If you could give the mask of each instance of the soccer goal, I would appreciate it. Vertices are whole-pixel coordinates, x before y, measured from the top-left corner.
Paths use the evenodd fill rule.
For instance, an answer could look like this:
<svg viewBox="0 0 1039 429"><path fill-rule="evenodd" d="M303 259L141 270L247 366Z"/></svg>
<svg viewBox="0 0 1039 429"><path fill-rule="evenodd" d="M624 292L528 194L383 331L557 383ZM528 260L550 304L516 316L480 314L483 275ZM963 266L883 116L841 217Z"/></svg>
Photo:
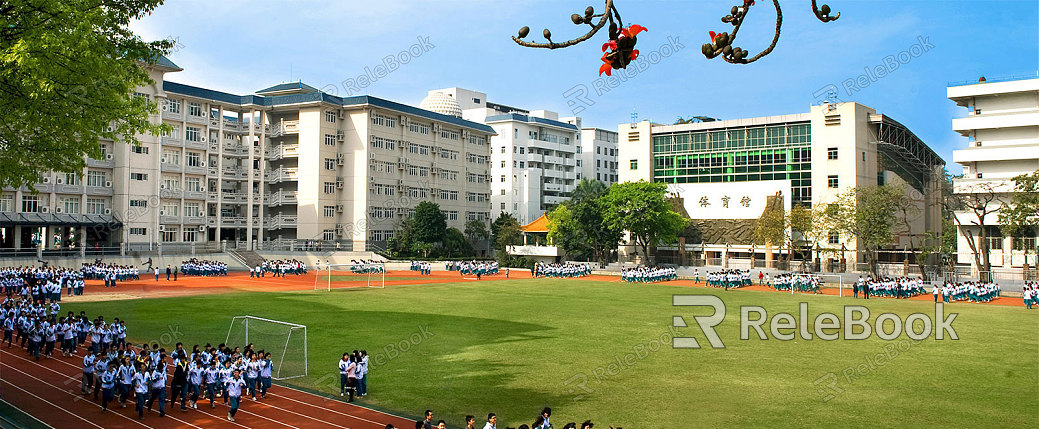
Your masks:
<svg viewBox="0 0 1039 429"><path fill-rule="evenodd" d="M343 264L328 264L320 265L315 280L314 290L325 289L329 291L335 288L371 287L376 288L385 288L385 282L386 264L382 262L371 262L369 263Z"/></svg>
<svg viewBox="0 0 1039 429"><path fill-rule="evenodd" d="M303 325L251 316L234 316L231 322L225 344L229 347L240 347L244 349L249 344L253 344L253 350L270 352L273 363L272 378L276 380L282 380L308 376L307 353L307 327Z"/></svg>
<svg viewBox="0 0 1039 429"><path fill-rule="evenodd" d="M844 290L843 276L836 274L818 274L814 276L819 278L822 287L834 287L838 288L839 296L843 296Z"/></svg>

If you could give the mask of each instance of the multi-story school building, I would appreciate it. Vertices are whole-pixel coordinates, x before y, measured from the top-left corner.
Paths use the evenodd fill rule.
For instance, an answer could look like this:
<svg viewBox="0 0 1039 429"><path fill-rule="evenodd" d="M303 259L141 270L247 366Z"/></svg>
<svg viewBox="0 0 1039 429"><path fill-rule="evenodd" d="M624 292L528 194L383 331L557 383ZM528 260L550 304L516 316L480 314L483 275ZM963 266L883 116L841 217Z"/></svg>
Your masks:
<svg viewBox="0 0 1039 429"><path fill-rule="evenodd" d="M249 95L238 95L166 80L166 74L183 70L165 58L149 68L154 84L140 89L136 95L156 101L161 108L151 119L169 125L173 131L161 136L140 135L140 145L103 140L103 158L88 160L86 170L72 174L49 174L41 177L34 194L29 188L3 189L0 195L0 246L9 248L121 246L130 250L226 241L240 248L284 248L293 243L324 243L343 250L367 250L385 243L399 221L412 214L414 206L423 200L438 203L447 216L448 226L463 229L467 220L488 221L492 212L490 200L490 139L496 132L486 125L370 96L336 97L299 82L276 85Z"/></svg>
<svg viewBox="0 0 1039 429"><path fill-rule="evenodd" d="M917 203L918 217L912 224L911 236L904 235L888 249L887 260L904 259L906 246L919 245L925 232L940 230L939 175L946 163L904 125L872 108L853 102L841 102L812 106L809 112L775 116L665 125L645 121L620 125L620 182L647 181L667 184L673 195L682 199L681 207L693 222L694 237L686 237L683 249L675 248L686 260L700 258L717 266L731 258L766 261L779 257L780 249L753 242L753 223L770 206L788 209L794 205L822 208L850 188L882 184L904 184L909 197ZM855 240L833 232L817 242L805 243L805 247L825 249L823 258L837 262L843 259L848 270L861 260ZM637 248L627 245L620 248L622 256L631 257Z"/></svg>
<svg viewBox="0 0 1039 429"><path fill-rule="evenodd" d="M1013 197L1015 176L1031 173L1039 169L1039 74L1026 76L986 79L950 84L947 90L947 97L965 110L966 115L952 119L952 129L967 139L967 147L953 152L954 161L963 166L963 176L954 180L954 192L960 194L978 194L977 202L988 201L988 212L982 220L973 210L962 210L955 213L958 231L957 262L976 266L974 252L988 246L990 263L994 267L1020 267L1026 263L1034 267L1036 263L1035 257L1028 258L1037 250L1037 231L1018 237L1005 237L999 226L999 208ZM981 243L981 227L986 229L987 242Z"/></svg>

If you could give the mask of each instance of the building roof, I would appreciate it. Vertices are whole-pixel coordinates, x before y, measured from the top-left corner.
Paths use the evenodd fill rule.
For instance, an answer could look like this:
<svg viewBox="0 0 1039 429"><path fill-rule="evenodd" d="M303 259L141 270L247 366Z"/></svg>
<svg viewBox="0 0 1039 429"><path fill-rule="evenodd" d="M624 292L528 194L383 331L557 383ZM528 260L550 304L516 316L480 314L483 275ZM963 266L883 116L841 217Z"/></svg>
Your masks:
<svg viewBox="0 0 1039 429"><path fill-rule="evenodd" d="M256 91L257 94L268 94L286 92L318 92L319 90L300 81L295 82L288 82L279 84L263 89Z"/></svg>
<svg viewBox="0 0 1039 429"><path fill-rule="evenodd" d="M572 124L549 119L514 113L490 116L485 119L486 123L508 121L516 121L521 122L534 123L567 129L574 131L579 131L578 127Z"/></svg>
<svg viewBox="0 0 1039 429"><path fill-rule="evenodd" d="M94 226L101 225L115 227L121 227L122 223L111 215L66 214L52 213L4 213L0 212L0 223L4 224L25 225L35 225Z"/></svg>
<svg viewBox="0 0 1039 429"><path fill-rule="evenodd" d="M415 107L371 96L365 95L346 97L338 97L317 90L306 92L305 88L314 88L302 83L301 91L293 93L281 90L282 95L236 95L224 92L168 81L163 81L163 91L241 106L252 105L270 107L301 103L322 102L345 107L369 105L425 118L495 135L494 129L487 125L433 112ZM276 85L263 91L280 86Z"/></svg>
<svg viewBox="0 0 1039 429"><path fill-rule="evenodd" d="M528 224L521 227L522 232L535 233L548 233L548 221L547 214L542 214L540 217Z"/></svg>

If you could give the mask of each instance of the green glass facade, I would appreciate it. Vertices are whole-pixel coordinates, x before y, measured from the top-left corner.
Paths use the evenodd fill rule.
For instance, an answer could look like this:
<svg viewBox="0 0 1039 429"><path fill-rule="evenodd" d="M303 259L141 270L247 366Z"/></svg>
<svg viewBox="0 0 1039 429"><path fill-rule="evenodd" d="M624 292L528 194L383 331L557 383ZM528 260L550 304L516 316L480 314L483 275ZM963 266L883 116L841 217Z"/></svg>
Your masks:
<svg viewBox="0 0 1039 429"><path fill-rule="evenodd" d="M810 207L811 203L811 125L807 122L789 124L656 134L652 137L653 151L653 181L663 183L703 183L748 182L766 180L791 180L792 202Z"/></svg>

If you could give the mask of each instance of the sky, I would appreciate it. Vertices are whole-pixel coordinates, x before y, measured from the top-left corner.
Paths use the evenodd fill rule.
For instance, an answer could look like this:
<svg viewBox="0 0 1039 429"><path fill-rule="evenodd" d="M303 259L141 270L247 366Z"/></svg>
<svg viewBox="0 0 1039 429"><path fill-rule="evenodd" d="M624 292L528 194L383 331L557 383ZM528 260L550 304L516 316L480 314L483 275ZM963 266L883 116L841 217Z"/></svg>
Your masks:
<svg viewBox="0 0 1039 429"><path fill-rule="evenodd" d="M731 25L719 21L738 0L614 0L625 25L640 24L650 31L638 35L638 49L646 62L644 69L620 81L596 81L606 30L577 46L556 50L523 48L510 40L520 27L530 26L529 40L543 41L542 29L549 28L556 43L584 34L588 27L571 24L570 15L592 5L602 12L601 0L458 0L308 1L262 0L169 0L152 14L132 24L131 28L146 40L175 39L176 45L169 58L185 70L167 75L167 80L238 94L248 94L278 83L299 80L337 96L366 94L416 106L433 89L460 87L487 93L488 101L533 110L552 110L563 116L582 116L584 126L615 130L637 113L638 119L671 124L679 117L702 116L727 119L802 113L826 98L827 88L836 88L835 99L862 103L904 124L945 159L950 173L960 173L951 151L966 147L967 140L951 130L951 120L967 113L945 97L949 83L1016 75L1036 76L1039 69L1039 1L970 0L826 1L841 17L826 24L816 19L807 0L780 0L783 14L782 35L773 53L749 65L736 65L704 58L700 45L709 42L708 31L731 31ZM776 12L768 0L758 0L741 28L736 44L753 55L771 43ZM397 59L388 75L374 74L390 55ZM883 70L864 78L866 68Z"/></svg>

